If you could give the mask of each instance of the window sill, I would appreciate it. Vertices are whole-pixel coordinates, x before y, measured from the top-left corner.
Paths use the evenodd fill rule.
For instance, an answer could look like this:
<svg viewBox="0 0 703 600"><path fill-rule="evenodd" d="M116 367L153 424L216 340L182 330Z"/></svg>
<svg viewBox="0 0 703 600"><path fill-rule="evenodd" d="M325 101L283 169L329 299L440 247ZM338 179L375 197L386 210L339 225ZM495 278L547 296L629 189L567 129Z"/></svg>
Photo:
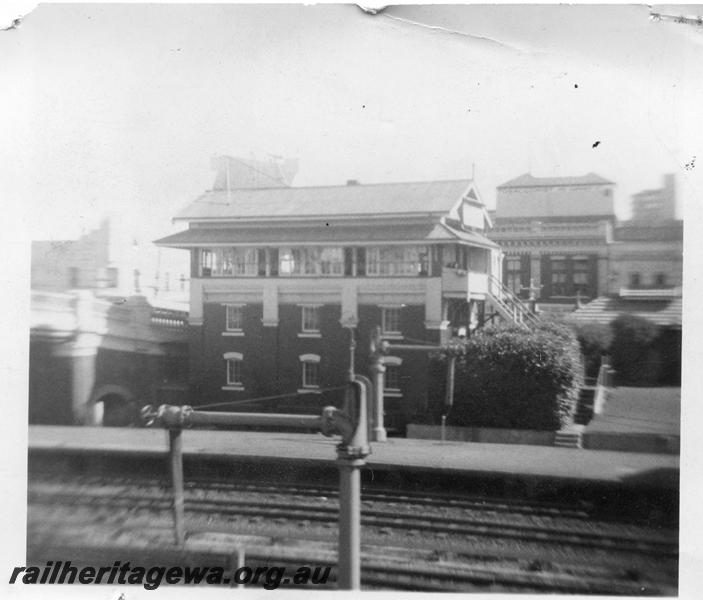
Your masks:
<svg viewBox="0 0 703 600"><path fill-rule="evenodd" d="M227 337L243 337L245 333L241 330L237 331L232 330L234 331L225 331L220 335Z"/></svg>
<svg viewBox="0 0 703 600"><path fill-rule="evenodd" d="M403 334L399 332L382 332L381 334L381 338L383 339L396 340L403 340L404 338Z"/></svg>
<svg viewBox="0 0 703 600"><path fill-rule="evenodd" d="M384 391L384 397L387 398L402 398L403 396L402 392L400 390L394 389L387 389L385 390Z"/></svg>
<svg viewBox="0 0 703 600"><path fill-rule="evenodd" d="M308 388L299 388L297 391L298 394L320 394L322 393L319 387L315 388L312 387Z"/></svg>
<svg viewBox="0 0 703 600"><path fill-rule="evenodd" d="M245 389L243 385L227 385L220 388L224 391L244 391Z"/></svg>
<svg viewBox="0 0 703 600"><path fill-rule="evenodd" d="M298 338L305 338L318 339L322 337L320 332L300 332L297 334Z"/></svg>

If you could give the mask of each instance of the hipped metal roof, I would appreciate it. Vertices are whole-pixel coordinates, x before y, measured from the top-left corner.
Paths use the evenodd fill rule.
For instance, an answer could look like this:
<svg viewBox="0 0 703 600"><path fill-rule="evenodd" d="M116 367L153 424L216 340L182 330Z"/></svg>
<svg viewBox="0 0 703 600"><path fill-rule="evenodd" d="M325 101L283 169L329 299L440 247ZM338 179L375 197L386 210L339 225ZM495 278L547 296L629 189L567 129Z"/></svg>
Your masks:
<svg viewBox="0 0 703 600"><path fill-rule="evenodd" d="M291 219L328 217L383 216L415 214L446 214L462 197L472 184L472 180L461 180L332 186L235 189L228 191L210 191L203 194L177 215L173 220L246 220Z"/></svg>
<svg viewBox="0 0 703 600"><path fill-rule="evenodd" d="M603 324L610 324L620 313L626 313L647 319L660 326L678 328L682 326L682 298L654 300L644 299L625 299L618 297L598 297L573 313L574 318L581 322L595 322Z"/></svg>
<svg viewBox="0 0 703 600"><path fill-rule="evenodd" d="M582 176L556 177L535 177L528 173L521 175L498 186L497 189L512 188L537 187L572 186L585 185L612 185L612 182L595 173L592 172Z"/></svg>
<svg viewBox="0 0 703 600"><path fill-rule="evenodd" d="M486 248L498 248L498 245L479 233L456 229L444 223L430 223L426 224L388 226L366 226L311 224L305 227L246 228L226 227L193 227L189 229L155 241L156 245L179 248L201 246L234 245L261 245L276 246L308 244L350 244L407 242L408 243L431 243L459 241Z"/></svg>

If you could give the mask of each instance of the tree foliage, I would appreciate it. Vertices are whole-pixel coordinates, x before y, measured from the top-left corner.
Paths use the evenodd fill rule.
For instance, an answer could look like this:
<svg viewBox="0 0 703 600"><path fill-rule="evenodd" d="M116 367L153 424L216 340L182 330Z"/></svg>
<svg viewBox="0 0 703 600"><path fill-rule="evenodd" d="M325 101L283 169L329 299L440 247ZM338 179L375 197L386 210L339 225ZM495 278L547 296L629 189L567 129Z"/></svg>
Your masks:
<svg viewBox="0 0 703 600"><path fill-rule="evenodd" d="M613 338L611 346L612 365L617 373L616 377L619 384L636 385L646 385L658 382L661 372L661 360L656 347L656 342L659 335L659 329L656 324L644 318L629 314L621 314L612 322Z"/></svg>
<svg viewBox="0 0 703 600"><path fill-rule="evenodd" d="M555 323L543 323L534 331L526 331L514 326L491 327L481 330L467 340L455 344L443 354L453 353L457 356L456 365L454 404L448 419L450 425L464 426L543 430L556 430L569 421L574 409L582 381L582 371L578 342L571 328Z"/></svg>
<svg viewBox="0 0 703 600"><path fill-rule="evenodd" d="M613 331L610 325L593 322L575 323L574 326L577 338L579 342L584 361L585 372L588 377L597 377L601 362L602 356L609 353L613 338Z"/></svg>

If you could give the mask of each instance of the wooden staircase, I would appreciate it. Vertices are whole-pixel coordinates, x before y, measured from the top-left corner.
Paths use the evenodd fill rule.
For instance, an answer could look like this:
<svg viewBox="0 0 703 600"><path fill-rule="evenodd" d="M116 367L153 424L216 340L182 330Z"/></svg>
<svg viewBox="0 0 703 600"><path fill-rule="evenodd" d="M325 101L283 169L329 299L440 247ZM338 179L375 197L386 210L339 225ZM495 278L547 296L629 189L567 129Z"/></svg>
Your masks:
<svg viewBox="0 0 703 600"><path fill-rule="evenodd" d="M489 287L488 300L498 315L505 320L513 323L527 330L531 330L539 321L538 317L533 313L529 309L520 298L504 285L495 277L489 274Z"/></svg>

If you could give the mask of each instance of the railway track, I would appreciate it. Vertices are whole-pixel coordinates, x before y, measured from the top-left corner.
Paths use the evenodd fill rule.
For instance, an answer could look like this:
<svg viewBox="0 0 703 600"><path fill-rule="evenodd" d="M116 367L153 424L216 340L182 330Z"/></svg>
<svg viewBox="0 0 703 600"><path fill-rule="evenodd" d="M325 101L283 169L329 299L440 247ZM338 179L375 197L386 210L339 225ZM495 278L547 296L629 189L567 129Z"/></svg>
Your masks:
<svg viewBox="0 0 703 600"><path fill-rule="evenodd" d="M365 589L407 589L416 591L497 592L513 592L528 593L543 592L633 595L671 595L676 589L670 582L590 567L582 571L554 570L547 564L536 566L507 561L468 561L464 558L451 555L440 555L425 551L365 544L362 548L362 583ZM269 538L201 532L189 539L182 553L169 547L167 529L138 527L140 535L161 535L162 545L157 548L120 543L125 531L104 529L101 534L109 544L109 549L84 538L73 527L70 532L59 532L62 542L56 545L56 530L53 544L42 543L35 548L30 543L30 555L34 561L46 560L56 555L70 557L72 564L108 564L126 557L134 564L195 564L220 565L233 571L232 549L244 546L246 550L246 565L253 568L263 565L283 566L292 570L302 565L331 566L330 587L336 584L336 554L333 543L319 542L302 546L298 539ZM91 527L91 537L96 533Z"/></svg>
<svg viewBox="0 0 703 600"><path fill-rule="evenodd" d="M447 591L554 591L563 593L649 594L651 590L666 593L676 588L677 542L676 531L594 520L587 507L413 492L367 489L362 496L362 538L368 543L364 552L363 585L376 589L448 590ZM171 543L170 487L162 480L134 477L78 477L68 479L45 475L29 477L29 521L30 547L45 552L47 539L61 540L75 551L82 549L95 536L96 527L112 532L106 540L137 539L151 531L151 544L166 549ZM281 540L305 539L314 548L336 541L337 491L331 487L240 482L230 483L189 480L186 485L185 510L190 545L198 536L236 536L246 533L269 539L258 548L247 547L248 560L266 555L269 564L281 557ZM310 563L310 551L298 547L293 562ZM401 558L388 562L388 547L404 549L396 552ZM329 564L336 564L334 551L328 557ZM90 522L90 533L78 534ZM423 554L412 561L411 550ZM279 557L270 554L272 548L279 548Z"/></svg>
<svg viewBox="0 0 703 600"><path fill-rule="evenodd" d="M412 515L395 510L364 507L362 511L362 526L417 531L442 532L459 536L493 536L549 544L568 545L632 553L639 553L662 557L676 557L677 551L669 536L631 533L609 534L602 527L600 531L593 531L591 522L585 521L584 526L522 523L497 519L433 514ZM327 523L336 523L339 507L294 501L273 501L269 498L261 499L255 504L253 500L221 499L202 499L186 496L186 510L221 517L238 515L271 520L313 521ZM42 492L30 490L29 498L30 504L61 502L65 504L96 509L109 508L128 510L144 509L157 512L168 512L172 503L167 497L143 494L121 494L117 497L110 490L103 490L99 495L82 492Z"/></svg>

